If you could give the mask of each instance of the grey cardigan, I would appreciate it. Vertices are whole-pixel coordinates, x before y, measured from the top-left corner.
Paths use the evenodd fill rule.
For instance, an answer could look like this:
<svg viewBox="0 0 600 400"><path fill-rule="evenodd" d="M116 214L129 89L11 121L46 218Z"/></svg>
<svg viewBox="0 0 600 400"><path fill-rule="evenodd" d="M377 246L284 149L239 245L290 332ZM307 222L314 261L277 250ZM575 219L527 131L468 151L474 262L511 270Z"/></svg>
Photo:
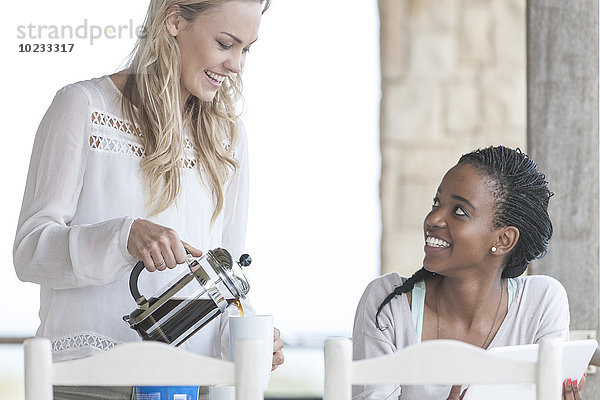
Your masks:
<svg viewBox="0 0 600 400"><path fill-rule="evenodd" d="M543 337L555 336L567 341L569 336L569 310L566 290L555 278L540 275L514 278L517 284L517 293L510 306L506 316L489 347L536 343ZM407 279L396 273L389 273L372 281L365 290L356 310L353 333L353 356L354 360L376 357L392 353L399 349L418 343L410 308L406 296L398 296L382 309L379 318L380 326L388 326L381 332L375 325L375 315L378 307L386 295L402 284ZM396 386L353 386L353 400L397 398L403 400L446 399L451 386L407 386L403 388Z"/></svg>

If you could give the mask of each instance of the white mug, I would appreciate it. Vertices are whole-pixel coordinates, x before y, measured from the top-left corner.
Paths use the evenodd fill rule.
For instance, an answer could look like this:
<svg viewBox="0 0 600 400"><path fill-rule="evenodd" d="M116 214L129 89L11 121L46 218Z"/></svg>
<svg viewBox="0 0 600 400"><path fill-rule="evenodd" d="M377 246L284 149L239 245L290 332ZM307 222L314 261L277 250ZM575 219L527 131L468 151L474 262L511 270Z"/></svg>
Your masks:
<svg viewBox="0 0 600 400"><path fill-rule="evenodd" d="M209 400L235 400L236 396L235 395L235 386L225 385L214 385L209 387L209 397L208 395Z"/></svg>
<svg viewBox="0 0 600 400"><path fill-rule="evenodd" d="M229 317L230 343L230 353L233 361L235 358L235 342L240 339L259 339L262 343L263 391L267 390L269 382L272 364L273 348L273 315L251 315L240 317Z"/></svg>

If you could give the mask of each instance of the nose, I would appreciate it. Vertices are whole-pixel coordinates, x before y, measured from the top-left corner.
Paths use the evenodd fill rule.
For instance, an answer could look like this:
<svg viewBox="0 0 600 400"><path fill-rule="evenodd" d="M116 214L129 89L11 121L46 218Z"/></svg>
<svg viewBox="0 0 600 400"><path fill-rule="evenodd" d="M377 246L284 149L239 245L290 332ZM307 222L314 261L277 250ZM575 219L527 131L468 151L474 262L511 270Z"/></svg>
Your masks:
<svg viewBox="0 0 600 400"><path fill-rule="evenodd" d="M442 228L446 227L446 220L445 220L442 207L440 207L431 210L426 216L424 221L424 225L425 231L430 230L428 229L436 227L438 228Z"/></svg>
<svg viewBox="0 0 600 400"><path fill-rule="evenodd" d="M226 62L226 67L229 71L233 73L237 73L241 72L242 69L244 64L245 54L234 52L233 51L231 55Z"/></svg>

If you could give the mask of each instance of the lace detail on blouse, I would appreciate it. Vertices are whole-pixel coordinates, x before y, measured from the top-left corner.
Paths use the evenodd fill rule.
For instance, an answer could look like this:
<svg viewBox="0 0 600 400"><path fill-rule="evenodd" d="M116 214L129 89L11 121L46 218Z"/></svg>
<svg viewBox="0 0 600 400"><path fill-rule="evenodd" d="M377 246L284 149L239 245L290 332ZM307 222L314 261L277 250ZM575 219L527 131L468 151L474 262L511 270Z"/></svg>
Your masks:
<svg viewBox="0 0 600 400"><path fill-rule="evenodd" d="M139 144L139 140L142 136L137 127L132 123L107 114L103 112L93 111L91 114L91 122L93 126L92 133L89 138L89 145L92 150L115 155L130 156L141 159L146 156L145 150L143 146ZM198 164L197 157L182 156L180 160L180 167L184 169L194 169ZM184 147L187 152L195 155L195 151L193 143L189 138L184 137Z"/></svg>
<svg viewBox="0 0 600 400"><path fill-rule="evenodd" d="M230 151L231 147L231 142L228 137L223 136L222 141L223 148L228 152ZM184 138L185 142L185 147L186 149L195 151L194 146L192 140L187 137ZM232 153L232 156L235 156L235 153Z"/></svg>
<svg viewBox="0 0 600 400"><path fill-rule="evenodd" d="M145 157L145 152L144 148L139 145L134 144L121 141L117 139L108 138L96 135L90 135L90 148L98 151L116 154L128 155L132 155L141 158Z"/></svg>
<svg viewBox="0 0 600 400"><path fill-rule="evenodd" d="M191 169L196 168L197 162L197 160L196 159L186 158L185 157L180 159L180 166L183 168Z"/></svg>
<svg viewBox="0 0 600 400"><path fill-rule="evenodd" d="M91 120L93 124L101 126L106 126L117 130L123 133L136 136L141 137L139 130L130 122L121 120L113 116L103 113L97 111L93 111L91 115Z"/></svg>
<svg viewBox="0 0 600 400"><path fill-rule="evenodd" d="M117 346L119 342L96 334L88 333L81 333L74 336L63 337L52 339L51 342L53 352L65 352L77 350L84 348L90 348L101 351L105 351Z"/></svg>

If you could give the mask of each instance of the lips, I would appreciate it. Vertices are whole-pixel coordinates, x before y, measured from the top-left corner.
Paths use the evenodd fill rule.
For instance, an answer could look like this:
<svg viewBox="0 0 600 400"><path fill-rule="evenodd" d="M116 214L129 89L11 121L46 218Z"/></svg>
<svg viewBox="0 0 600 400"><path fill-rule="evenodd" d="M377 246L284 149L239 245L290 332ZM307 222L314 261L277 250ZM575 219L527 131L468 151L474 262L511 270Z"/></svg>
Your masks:
<svg viewBox="0 0 600 400"><path fill-rule="evenodd" d="M451 247L451 243L448 242L442 239L432 236L428 234L426 237L425 242L427 246L438 248L447 248Z"/></svg>
<svg viewBox="0 0 600 400"><path fill-rule="evenodd" d="M221 85L223 82L227 77L227 75L221 75L208 70L206 70L204 71L208 78L217 85Z"/></svg>

